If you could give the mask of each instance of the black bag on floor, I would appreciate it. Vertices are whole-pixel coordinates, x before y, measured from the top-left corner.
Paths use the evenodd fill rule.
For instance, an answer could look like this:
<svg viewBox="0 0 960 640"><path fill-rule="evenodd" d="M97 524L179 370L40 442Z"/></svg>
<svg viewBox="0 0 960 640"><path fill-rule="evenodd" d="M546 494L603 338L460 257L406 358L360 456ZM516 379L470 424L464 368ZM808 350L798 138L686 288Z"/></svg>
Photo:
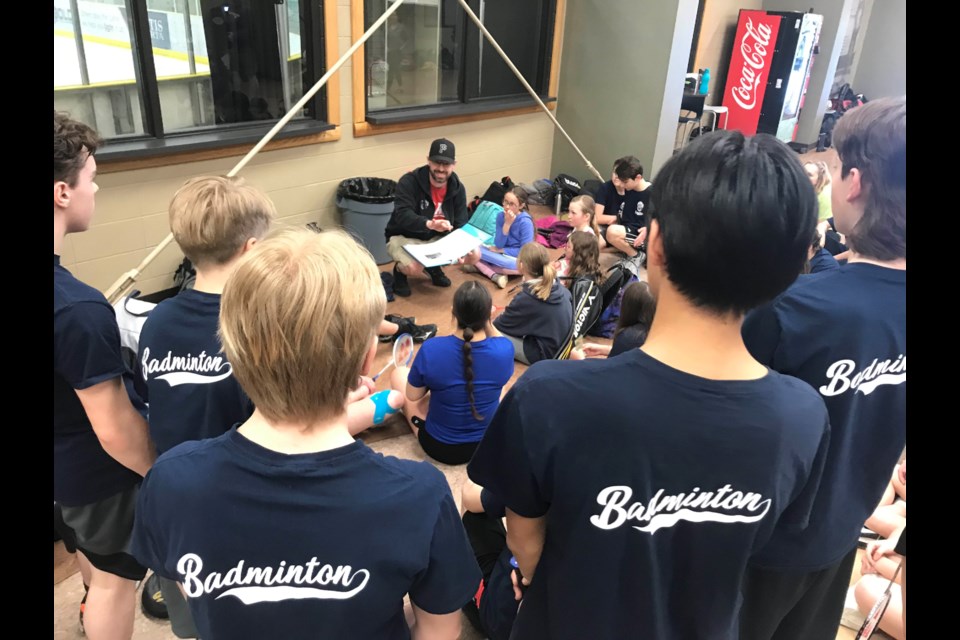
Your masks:
<svg viewBox="0 0 960 640"><path fill-rule="evenodd" d="M561 174L556 175L553 181L555 191L560 197L560 211L564 211L568 210L569 203L575 196L579 195L583 186L578 179L568 174Z"/></svg>
<svg viewBox="0 0 960 640"><path fill-rule="evenodd" d="M514 188L514 184L509 176L504 176L500 181L492 182L482 196L474 198L468 206L468 210L471 214L482 201L489 201L501 206L506 192Z"/></svg>
<svg viewBox="0 0 960 640"><path fill-rule="evenodd" d="M579 195L588 195L595 199L596 195L603 183L598 180L592 179L585 181Z"/></svg>

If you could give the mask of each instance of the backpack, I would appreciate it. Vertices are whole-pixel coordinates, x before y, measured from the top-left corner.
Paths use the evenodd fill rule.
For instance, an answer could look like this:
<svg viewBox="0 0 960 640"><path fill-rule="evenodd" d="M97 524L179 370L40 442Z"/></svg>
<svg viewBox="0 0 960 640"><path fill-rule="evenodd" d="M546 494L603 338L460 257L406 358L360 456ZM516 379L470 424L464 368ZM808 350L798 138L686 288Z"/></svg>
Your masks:
<svg viewBox="0 0 960 640"><path fill-rule="evenodd" d="M177 269L173 277L174 285L179 292L188 289L193 289L195 284L196 276L196 270L189 259L185 257Z"/></svg>
<svg viewBox="0 0 960 640"><path fill-rule="evenodd" d="M537 231L538 235L537 242L551 248L561 248L566 246L568 238L574 227L568 221L558 220L548 227L537 227Z"/></svg>
<svg viewBox="0 0 960 640"><path fill-rule="evenodd" d="M157 304L138 299L140 291L135 289L127 296L119 300L113 305L120 335L122 360L131 371L135 370L139 345L139 337L147 317Z"/></svg>
<svg viewBox="0 0 960 640"><path fill-rule="evenodd" d="M600 289L592 279L584 277L577 277L570 286L573 308L573 323L569 333L554 359L568 359L577 339L584 337L600 318L602 307L602 297Z"/></svg>
<svg viewBox="0 0 960 640"><path fill-rule="evenodd" d="M495 244L496 228L496 222L498 215L504 210L500 204L489 201L481 201L469 219L468 224L489 234L490 238L483 244L490 246Z"/></svg>
<svg viewBox="0 0 960 640"><path fill-rule="evenodd" d="M603 301L602 311L598 320L591 328L590 335L609 338L613 336L620 316L620 309L624 290L629 284L639 281L637 265L632 259L622 259L609 268L607 272L607 277L600 286L600 291Z"/></svg>
<svg viewBox="0 0 960 640"><path fill-rule="evenodd" d="M555 191L554 200L556 202L559 196L560 206L559 212L568 210L569 202L580 193L582 189L582 185L578 179L568 174L561 173L556 176L553 181Z"/></svg>
<svg viewBox="0 0 960 640"><path fill-rule="evenodd" d="M467 209L472 213L484 201L491 202L497 205L501 205L506 192L514 188L514 184L509 176L505 176L499 181L492 182L482 196L474 197Z"/></svg>
<svg viewBox="0 0 960 640"><path fill-rule="evenodd" d="M588 195L595 199L598 192L603 183L601 181L593 179L585 181L579 195Z"/></svg>
<svg viewBox="0 0 960 640"><path fill-rule="evenodd" d="M542 178L535 181L532 186L537 194L528 196L528 203L546 205L553 205L555 199L555 191L553 182L547 179Z"/></svg>

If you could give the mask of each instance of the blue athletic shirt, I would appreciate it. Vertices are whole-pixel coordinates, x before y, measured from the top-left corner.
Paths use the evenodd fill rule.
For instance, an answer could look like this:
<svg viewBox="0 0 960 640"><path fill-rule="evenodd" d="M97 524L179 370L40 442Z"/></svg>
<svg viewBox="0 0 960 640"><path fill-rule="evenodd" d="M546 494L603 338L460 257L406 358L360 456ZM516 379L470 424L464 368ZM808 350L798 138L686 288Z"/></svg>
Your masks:
<svg viewBox="0 0 960 640"><path fill-rule="evenodd" d="M228 431L234 424L246 421L255 408L232 374L232 367L223 353L217 333L221 295L188 289L157 305L150 313L141 332L137 363L139 375L145 380L150 408L149 421L151 436L160 454L185 441L216 437Z"/></svg>
<svg viewBox="0 0 960 640"><path fill-rule="evenodd" d="M737 638L741 582L750 558L769 537L778 521L797 529L805 526L829 441L829 427L824 403L805 383L771 371L756 381L716 381L683 373L635 349L613 358L580 362L546 361L533 365L508 392L468 467L468 475L516 513L527 518L546 516L545 547L514 626L515 638L590 639L653 638L664 640L698 638Z"/></svg>
<svg viewBox="0 0 960 640"><path fill-rule="evenodd" d="M102 293L80 281L60 264L60 256L54 255L54 326L53 337L54 391L53 405L54 467L54 500L66 506L78 506L97 502L127 489L140 482L140 476L115 460L102 448L75 390L82 390L111 379L124 376L127 372L121 353L120 335L114 311Z"/></svg>
<svg viewBox="0 0 960 640"><path fill-rule="evenodd" d="M207 640L350 638L359 640L404 639L411 637L403 613L403 596L409 593L413 604L431 614L457 612L476 593L481 575L444 475L430 464L382 456L359 441L324 452L290 455L274 452L251 442L234 429L216 438L181 444L160 457L144 480L138 500L132 544L132 555L162 576L183 583L200 638Z"/></svg>
<svg viewBox="0 0 960 640"><path fill-rule="evenodd" d="M863 523L876 507L905 445L906 379L906 271L857 262L825 273L801 277L776 300L748 315L741 332L753 356L777 371L804 380L823 397L829 412L832 434L821 489L814 503L808 529L801 534L779 530L755 561L756 566L814 571L834 564L855 548Z"/></svg>
<svg viewBox="0 0 960 640"><path fill-rule="evenodd" d="M478 421L472 414L466 389L463 358L463 340L455 335L433 338L424 342L414 360L408 379L410 385L431 390L425 429L435 439L446 444L474 443L481 439L499 404L502 389L514 373L514 352L512 344L507 338L497 336L471 342L472 368L474 375L474 399L477 411L484 418Z"/></svg>

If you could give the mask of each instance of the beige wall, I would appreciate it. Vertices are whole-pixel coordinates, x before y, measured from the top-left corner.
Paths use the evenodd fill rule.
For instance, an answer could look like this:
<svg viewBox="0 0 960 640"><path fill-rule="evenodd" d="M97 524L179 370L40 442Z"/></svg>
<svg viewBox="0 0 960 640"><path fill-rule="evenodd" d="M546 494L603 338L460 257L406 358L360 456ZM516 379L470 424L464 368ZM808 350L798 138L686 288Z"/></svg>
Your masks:
<svg viewBox="0 0 960 640"><path fill-rule="evenodd" d="M730 62L731 54L740 9L759 10L763 8L763 0L701 0L705 3L695 59L695 69L709 68L711 76L706 104L721 105L723 91L726 80L726 72Z"/></svg>
<svg viewBox="0 0 960 640"><path fill-rule="evenodd" d="M431 139L446 135L457 145L458 164L457 171L467 187L468 197L481 194L491 182L509 174L515 181L529 182L549 175L553 141L553 126L544 114L537 113L406 132L353 138L352 124L351 61L339 71L342 140L303 147L261 153L241 173L248 181L267 192L276 204L282 223L300 225L313 221L326 228L340 223L335 201L335 189L342 179L362 175L397 179L406 171L424 163ZM227 173L240 158L236 157L151 169L103 174L98 179L97 208L93 226L85 233L68 235L63 250L63 264L80 279L104 291L125 272L134 268L168 233L166 209L172 195L185 179L197 175ZM183 256L173 243L145 270L136 286L145 294L172 287L172 275ZM350 0L328 0L339 2L338 27L341 54L350 47Z"/></svg>
<svg viewBox="0 0 960 640"><path fill-rule="evenodd" d="M853 87L856 92L862 93L869 99L892 96L906 95L906 0L875 0L869 19L869 25L863 42L861 54L857 62Z"/></svg>

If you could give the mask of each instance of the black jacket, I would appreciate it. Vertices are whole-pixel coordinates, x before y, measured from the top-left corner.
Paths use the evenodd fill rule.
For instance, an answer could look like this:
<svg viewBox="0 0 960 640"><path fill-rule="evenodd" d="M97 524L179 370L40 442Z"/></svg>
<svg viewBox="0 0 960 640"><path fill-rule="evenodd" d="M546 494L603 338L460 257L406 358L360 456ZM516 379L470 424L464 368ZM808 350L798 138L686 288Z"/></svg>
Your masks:
<svg viewBox="0 0 960 640"><path fill-rule="evenodd" d="M424 240L430 240L443 235L427 228L426 223L433 218L435 208L431 196L428 165L425 165L402 176L398 182L393 212L385 230L385 235L387 240L394 236L401 236ZM454 228L459 228L466 224L469 218L466 203L466 190L455 172L448 178L446 195L442 205L443 212Z"/></svg>
<svg viewBox="0 0 960 640"><path fill-rule="evenodd" d="M504 334L523 339L524 355L531 364L540 360L553 358L568 335L573 322L573 311L571 294L568 289L555 280L547 301L540 300L533 294L529 283L524 283L520 291L500 316L494 320L494 326Z"/></svg>

